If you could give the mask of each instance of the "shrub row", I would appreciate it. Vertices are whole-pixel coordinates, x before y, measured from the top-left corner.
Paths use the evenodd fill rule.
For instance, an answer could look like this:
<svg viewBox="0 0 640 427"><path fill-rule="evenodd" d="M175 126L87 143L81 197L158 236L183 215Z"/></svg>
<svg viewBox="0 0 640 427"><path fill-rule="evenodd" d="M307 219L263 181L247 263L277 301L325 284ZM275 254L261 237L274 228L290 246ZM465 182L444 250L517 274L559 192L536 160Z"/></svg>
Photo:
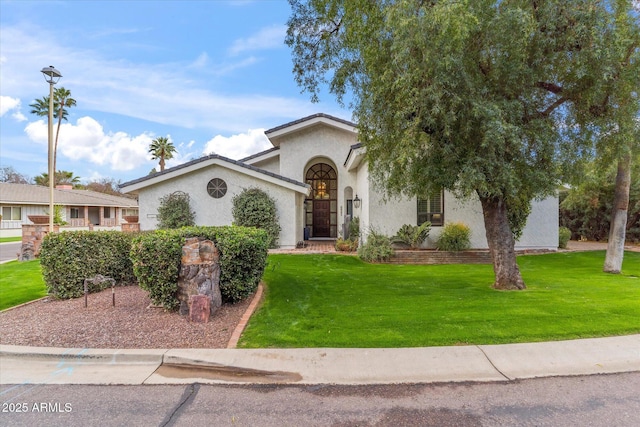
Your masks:
<svg viewBox="0 0 640 427"><path fill-rule="evenodd" d="M149 292L153 303L172 310L178 306L178 301L176 296L179 271L183 245L186 238L195 237L213 241L220 252L220 266L221 270L220 285L223 301L232 303L242 300L255 291L263 274L268 254L268 237L266 231L253 228L230 226L221 227L187 227L175 230L163 230L142 234L134 240L131 253L135 274L141 287Z"/></svg>
<svg viewBox="0 0 640 427"><path fill-rule="evenodd" d="M52 233L46 236L41 247L40 257L43 275L49 294L62 299L75 298L84 294L84 279L93 277L99 274L105 276L112 277L118 285L127 285L135 282L132 265L129 255L133 234L110 231L76 231L70 232ZM100 291L99 285L90 285L90 292Z"/></svg>
<svg viewBox="0 0 640 427"><path fill-rule="evenodd" d="M100 275L114 278L118 285L138 284L149 293L153 303L172 310L179 304L176 295L183 246L186 238L195 237L213 241L220 252L220 266L221 270L220 285L223 301L232 303L242 300L255 291L262 276L267 262L268 238L265 231L247 227L225 226L221 227L189 227L173 230L160 230L136 234L111 231L79 231L50 234L43 240L40 256L43 274L49 294L62 299L75 298L83 295L84 279ZM98 286L91 286L89 292L101 291Z"/></svg>

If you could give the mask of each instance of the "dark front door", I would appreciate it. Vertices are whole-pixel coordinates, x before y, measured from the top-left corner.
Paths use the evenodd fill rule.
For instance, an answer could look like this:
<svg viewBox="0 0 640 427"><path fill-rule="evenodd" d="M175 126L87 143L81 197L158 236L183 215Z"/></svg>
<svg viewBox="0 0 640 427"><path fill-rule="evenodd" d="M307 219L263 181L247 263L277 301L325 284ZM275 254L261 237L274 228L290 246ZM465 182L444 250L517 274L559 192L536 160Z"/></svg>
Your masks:
<svg viewBox="0 0 640 427"><path fill-rule="evenodd" d="M330 237L330 201L323 201L317 200L314 201L313 218L313 237Z"/></svg>

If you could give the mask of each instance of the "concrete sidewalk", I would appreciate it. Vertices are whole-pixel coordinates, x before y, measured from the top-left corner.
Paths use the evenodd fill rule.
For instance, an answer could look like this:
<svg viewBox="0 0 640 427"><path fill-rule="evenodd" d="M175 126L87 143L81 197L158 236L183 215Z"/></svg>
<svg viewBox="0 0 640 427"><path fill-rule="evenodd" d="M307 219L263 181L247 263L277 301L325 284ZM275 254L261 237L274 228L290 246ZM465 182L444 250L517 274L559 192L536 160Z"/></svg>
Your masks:
<svg viewBox="0 0 640 427"><path fill-rule="evenodd" d="M346 349L324 348L300 349L177 349L139 350L77 349L0 346L0 384L163 384L216 383L236 384L242 383L317 384L381 384L480 381L509 381L519 379L550 376L580 375L640 371L640 334L618 337L537 343L497 345L378 349Z"/></svg>

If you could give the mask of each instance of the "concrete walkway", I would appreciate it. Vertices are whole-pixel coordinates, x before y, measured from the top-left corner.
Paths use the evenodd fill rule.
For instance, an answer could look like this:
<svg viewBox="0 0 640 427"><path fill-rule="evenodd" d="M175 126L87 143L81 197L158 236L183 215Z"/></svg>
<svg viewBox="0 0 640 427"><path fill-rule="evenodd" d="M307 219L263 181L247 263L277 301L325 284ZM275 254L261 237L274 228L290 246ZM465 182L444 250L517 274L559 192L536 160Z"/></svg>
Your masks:
<svg viewBox="0 0 640 427"><path fill-rule="evenodd" d="M307 384L383 384L482 381L508 381L536 377L601 374L607 373L640 371L640 334L618 337L537 343L497 345L382 349L347 349L325 348L299 349L182 349L126 350L40 348L0 345L0 384L128 384L251 383Z"/></svg>

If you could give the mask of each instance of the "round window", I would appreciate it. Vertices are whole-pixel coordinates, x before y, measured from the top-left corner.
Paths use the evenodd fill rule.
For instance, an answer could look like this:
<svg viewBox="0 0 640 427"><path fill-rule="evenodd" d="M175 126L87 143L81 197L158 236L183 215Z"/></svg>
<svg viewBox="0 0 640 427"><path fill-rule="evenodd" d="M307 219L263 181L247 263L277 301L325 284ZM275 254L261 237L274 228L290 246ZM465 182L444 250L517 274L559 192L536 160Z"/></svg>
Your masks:
<svg viewBox="0 0 640 427"><path fill-rule="evenodd" d="M222 197L226 194L227 190L227 185L225 181L219 178L214 178L208 182L207 187L207 191L210 196L217 199Z"/></svg>

